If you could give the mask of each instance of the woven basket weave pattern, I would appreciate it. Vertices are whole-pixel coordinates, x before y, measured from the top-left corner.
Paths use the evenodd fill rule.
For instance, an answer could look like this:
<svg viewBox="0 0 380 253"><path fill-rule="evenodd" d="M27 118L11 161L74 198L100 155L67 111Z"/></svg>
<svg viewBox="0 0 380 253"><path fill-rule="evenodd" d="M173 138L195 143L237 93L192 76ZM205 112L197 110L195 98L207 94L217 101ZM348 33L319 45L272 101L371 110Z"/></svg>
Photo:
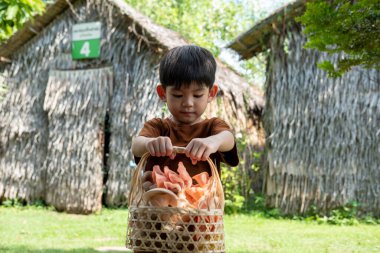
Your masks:
<svg viewBox="0 0 380 253"><path fill-rule="evenodd" d="M224 252L224 236L222 212L219 210L213 212L209 211L203 212L199 211L195 212L177 208L160 208L141 207L137 208L131 208L130 212L128 236L129 238L129 246L135 250L154 250L158 252Z"/></svg>
<svg viewBox="0 0 380 253"><path fill-rule="evenodd" d="M145 154L138 165L132 180L129 201L129 221L127 235L127 246L136 251L149 251L173 253L178 252L188 253L193 252L224 252L224 233L223 216L224 198L223 191L217 170L212 161L208 159L211 169L213 177L213 181L208 198L214 200L215 209L206 209L185 208L171 207L159 207L147 206L143 203L142 198L143 192L141 178L142 172L145 167L149 154Z"/></svg>

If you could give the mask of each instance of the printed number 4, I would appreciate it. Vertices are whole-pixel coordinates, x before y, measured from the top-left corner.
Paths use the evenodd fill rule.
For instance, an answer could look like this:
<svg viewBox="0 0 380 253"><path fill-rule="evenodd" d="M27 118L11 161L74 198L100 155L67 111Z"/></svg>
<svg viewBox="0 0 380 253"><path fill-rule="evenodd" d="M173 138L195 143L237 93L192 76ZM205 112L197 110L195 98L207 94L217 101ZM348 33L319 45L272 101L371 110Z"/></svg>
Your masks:
<svg viewBox="0 0 380 253"><path fill-rule="evenodd" d="M87 40L83 45L80 51L80 54L87 56L89 56L90 52L90 44Z"/></svg>

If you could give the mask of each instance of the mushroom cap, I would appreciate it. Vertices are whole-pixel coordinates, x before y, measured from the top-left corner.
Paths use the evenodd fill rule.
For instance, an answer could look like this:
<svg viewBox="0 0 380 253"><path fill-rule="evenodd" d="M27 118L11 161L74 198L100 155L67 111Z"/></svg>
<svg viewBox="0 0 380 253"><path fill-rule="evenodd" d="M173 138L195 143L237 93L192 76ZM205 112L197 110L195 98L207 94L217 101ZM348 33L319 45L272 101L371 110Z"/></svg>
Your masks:
<svg viewBox="0 0 380 253"><path fill-rule="evenodd" d="M171 191L167 189L161 188L155 188L148 191L143 194L143 199L145 203L150 204L153 206L160 207L170 206L175 207L178 205L178 198L176 194Z"/></svg>

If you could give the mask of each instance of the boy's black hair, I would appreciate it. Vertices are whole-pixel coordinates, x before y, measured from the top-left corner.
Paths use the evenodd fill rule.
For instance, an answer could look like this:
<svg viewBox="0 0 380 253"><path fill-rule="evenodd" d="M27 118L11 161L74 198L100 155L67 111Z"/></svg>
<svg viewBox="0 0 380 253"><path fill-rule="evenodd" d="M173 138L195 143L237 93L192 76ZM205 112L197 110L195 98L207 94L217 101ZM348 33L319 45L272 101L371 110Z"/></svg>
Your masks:
<svg viewBox="0 0 380 253"><path fill-rule="evenodd" d="M193 45L185 45L187 46L176 47L172 49L161 58L159 71L160 83L164 86L162 87L173 86L178 89L183 85L188 86L193 82L200 85L205 85L210 89L213 85L215 80L216 62L211 52L204 48Z"/></svg>

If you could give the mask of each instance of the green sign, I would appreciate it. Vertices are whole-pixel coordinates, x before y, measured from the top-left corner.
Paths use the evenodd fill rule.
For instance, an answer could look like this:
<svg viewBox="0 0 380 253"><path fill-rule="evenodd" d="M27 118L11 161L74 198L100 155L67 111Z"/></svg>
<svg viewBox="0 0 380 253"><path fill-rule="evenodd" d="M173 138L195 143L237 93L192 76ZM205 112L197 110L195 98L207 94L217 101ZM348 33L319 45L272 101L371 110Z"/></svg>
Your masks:
<svg viewBox="0 0 380 253"><path fill-rule="evenodd" d="M72 58L75 59L100 58L100 50L101 28L101 22L93 22L91 23L87 23L77 24L73 26L72 33Z"/></svg>

